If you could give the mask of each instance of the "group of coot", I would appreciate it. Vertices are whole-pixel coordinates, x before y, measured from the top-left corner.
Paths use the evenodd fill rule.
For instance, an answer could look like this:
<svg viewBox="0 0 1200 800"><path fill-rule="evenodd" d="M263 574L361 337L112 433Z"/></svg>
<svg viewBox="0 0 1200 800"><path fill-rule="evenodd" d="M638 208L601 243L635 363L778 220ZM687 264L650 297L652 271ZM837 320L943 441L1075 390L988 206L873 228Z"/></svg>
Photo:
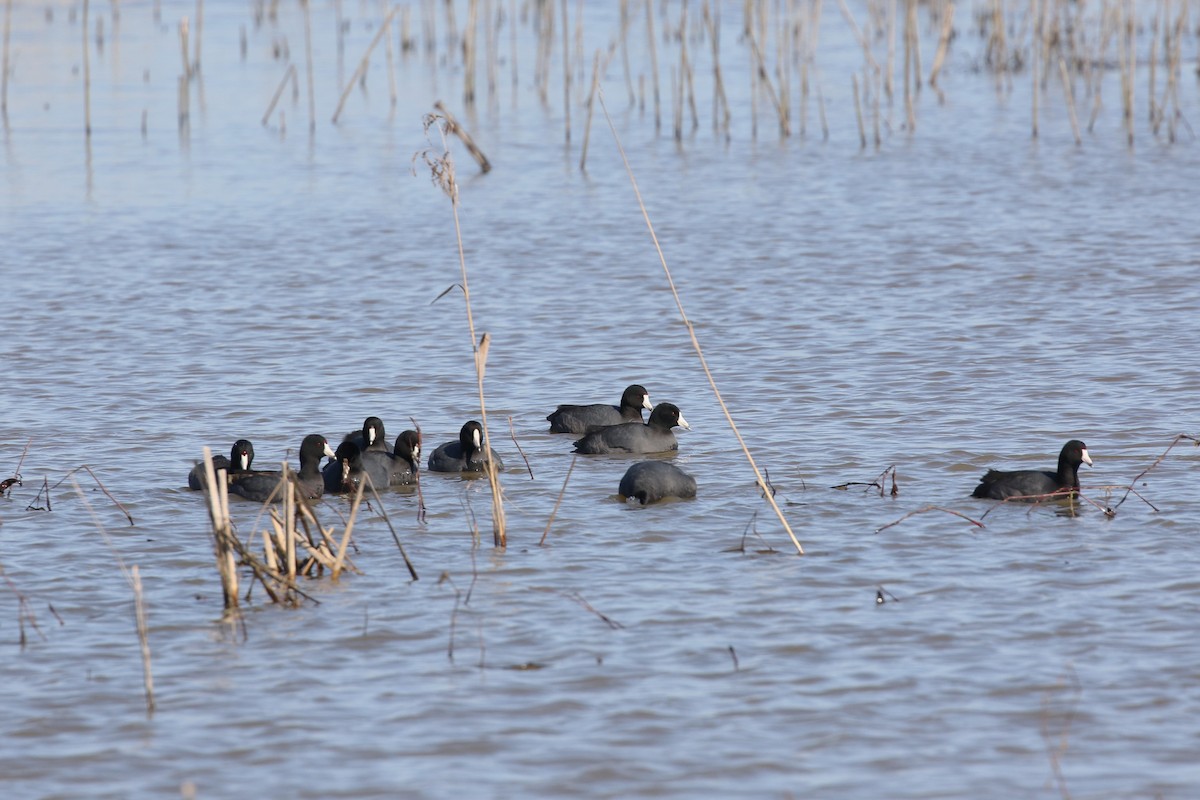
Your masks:
<svg viewBox="0 0 1200 800"><path fill-rule="evenodd" d="M574 444L574 452L582 454L648 454L678 450L678 443L673 431L674 427L691 429L676 405L669 403L651 404L648 392L643 386L635 384L626 388L618 406L602 404L576 405L563 404L547 417L551 432L583 434ZM621 498L636 498L642 505L670 497L695 498L697 486L695 479L673 464L661 461L643 461L630 466L620 481L618 490ZM649 419L643 422L642 409L650 410Z"/></svg>
<svg viewBox="0 0 1200 800"><path fill-rule="evenodd" d="M408 429L399 435L389 450L382 420L373 416L366 419L361 430L348 434L334 452L323 435L311 433L302 440L299 453L300 470L291 474L299 496L314 500L326 493L355 492L362 485L377 488L413 485L417 479L421 449L417 432ZM570 433L582 436L573 443L578 454L648 454L669 452L679 449L673 428L691 429L676 405L669 403L651 404L648 391L636 383L625 390L619 404L560 405L547 418L552 433ZM998 500L1032 499L1079 490L1078 466L1092 463L1085 443L1072 439L1062 448L1056 471L988 469L971 496ZM619 495L645 504L668 498L695 498L697 481L672 463L654 460L637 462L627 469L618 486ZM230 492L255 501L281 500L283 472L253 470L254 449L251 441L240 439L232 445L229 457L214 456L213 470L226 470ZM428 459L428 469L437 472L484 472L489 458L496 469L503 469L503 459L493 450L484 447L482 425L473 419L462 426L458 439L438 446ZM204 489L206 479L202 463L193 468L187 479L191 489ZM324 456L331 458L322 471L319 463ZM643 421L642 410L650 410L649 420Z"/></svg>

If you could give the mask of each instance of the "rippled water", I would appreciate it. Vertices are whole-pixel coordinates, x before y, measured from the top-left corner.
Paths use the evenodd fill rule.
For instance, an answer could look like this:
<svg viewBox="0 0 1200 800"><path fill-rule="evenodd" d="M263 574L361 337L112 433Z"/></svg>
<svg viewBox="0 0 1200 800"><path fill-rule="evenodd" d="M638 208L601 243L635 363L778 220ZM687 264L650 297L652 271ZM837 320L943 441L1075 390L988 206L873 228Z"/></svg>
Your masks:
<svg viewBox="0 0 1200 800"><path fill-rule="evenodd" d="M118 27L103 6L105 46L91 48L93 137L83 139L78 18L70 5L16 5L0 187L4 337L0 478L20 466L25 483L0 502L3 783L4 797L266 796L325 797L1037 797L1195 797L1200 790L1200 647L1197 643L1195 449L1176 446L1118 510L999 507L967 497L985 467L1050 466L1066 438L1084 438L1096 463L1082 473L1085 497L1106 507L1183 432L1193 431L1200 266L1194 197L1200 159L1194 137L1154 138L1140 110L1134 149L1125 146L1115 70L1105 76L1103 113L1076 148L1057 84L1048 84L1038 140L1030 140L1029 76L998 97L966 9L943 77L944 105L926 88L909 133L897 100L882 146L859 150L850 81L862 58L839 15L826 8L820 55L831 136L780 139L762 99L754 138L739 3L723 7L722 59L735 116L729 139L712 133L705 42L693 41L702 125L679 142L626 100L617 55L604 84L607 102L688 313L722 392L807 553L800 557L763 501L689 345L607 123L594 118L586 174L577 170L585 111L577 96L566 147L556 49L546 107L538 102L530 19L520 25L517 89L510 87L509 28L502 29L499 94L460 116L496 167L483 177L453 141L461 186L461 222L477 326L493 337L486 375L492 436L505 461L509 548L472 547L471 515L485 527L489 498L482 483L426 474L427 523L418 524L414 497L394 491L383 501L421 577L412 583L378 509L356 526L360 575L305 585L320 603L278 609L257 592L238 627L224 625L204 507L184 478L205 444L220 452L245 435L264 464L291 456L309 431L337 439L374 413L394 435L417 419L432 447L479 412L461 294L438 295L460 279L451 206L414 154L428 146L420 120L438 98L461 108L461 70L446 54L395 56L400 102L390 110L382 54L334 127L327 119L379 21L378 8L347 4L345 54L339 61L333 7L313 7L318 122L308 135L301 10L288 4L256 25L254 8L222 2L204 7L202 76L192 84L190 129L177 127L178 10L124 2ZM571 463L570 437L546 434L544 417L558 402L609 401L635 380L688 417L675 461L698 478L699 499L637 509L613 499L628 458L579 459L545 546L537 546ZM157 712L147 717L131 596L116 560L140 567L147 597ZM302 78L265 128L259 120L287 65L271 53L285 39ZM619 28L614 4L586 4L587 46L605 46ZM1186 38L1181 114L1196 120L1195 45ZM80 472L84 502L62 477L86 463L136 521L134 525ZM898 496L840 483L868 483L895 464ZM235 501L234 522L248 535L259 508ZM664 41L658 56L665 86L678 46ZM635 73L647 70L644 38L630 47Z"/></svg>

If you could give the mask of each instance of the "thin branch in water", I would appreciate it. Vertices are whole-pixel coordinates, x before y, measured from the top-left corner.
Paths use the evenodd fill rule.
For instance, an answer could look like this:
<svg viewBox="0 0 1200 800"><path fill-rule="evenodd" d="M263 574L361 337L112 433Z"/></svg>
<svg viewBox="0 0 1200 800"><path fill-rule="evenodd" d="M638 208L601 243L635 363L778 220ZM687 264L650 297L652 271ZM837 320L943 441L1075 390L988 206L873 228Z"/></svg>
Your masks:
<svg viewBox="0 0 1200 800"><path fill-rule="evenodd" d="M551 528L562 500L577 459L577 455L573 457L565 477L557 499L538 546L543 545Z"/></svg>
<svg viewBox="0 0 1200 800"><path fill-rule="evenodd" d="M575 591L568 592L563 590L556 589L552 589L554 592L570 599L577 603L585 609L595 615L600 619L611 629L623 629L625 626L597 610L586 601L579 592Z"/></svg>
<svg viewBox="0 0 1200 800"><path fill-rule="evenodd" d="M116 500L88 465L81 465L81 466L71 470L50 489L55 489L78 471L83 470L89 474L103 493L108 497L111 502L119 508L129 521L130 526L134 526L134 521L132 517L122 504ZM49 506L49 495L47 491L47 502Z"/></svg>
<svg viewBox="0 0 1200 800"><path fill-rule="evenodd" d="M27 621L43 642L48 639L37 624L36 618L26 596L17 589L15 585L5 572L2 564L0 564L0 575L18 600L19 645L23 650L27 643L25 627ZM51 612L62 622L61 618L56 614L51 606Z"/></svg>
<svg viewBox="0 0 1200 800"><path fill-rule="evenodd" d="M1195 445L1200 446L1200 438L1181 433L1175 437L1167 448L1154 462L1135 477L1128 486L1125 494L1116 504L1114 508L1119 508L1125 501L1131 493L1136 494L1134 488L1141 479L1160 464L1165 459L1167 455L1176 445L1185 440L1193 442Z"/></svg>
<svg viewBox="0 0 1200 800"><path fill-rule="evenodd" d="M852 486L862 486L868 488L878 488L879 496L883 497L885 493L885 480L890 474L892 481L891 496L897 496L899 492L896 484L895 473L895 464L888 466L877 478L869 482L847 482L830 488L837 490L847 490Z"/></svg>
<svg viewBox="0 0 1200 800"><path fill-rule="evenodd" d="M604 100L604 94L601 88L597 95L612 135L615 141L637 202L674 299L681 320L685 326L691 343L716 399L755 476L758 485L765 485L763 475L742 436L720 392L702 351L692 323L687 316L644 202L628 159ZM803 555L803 548L775 499L769 494L765 497L792 541L799 555ZM646 8L652 20L652 15L649 3Z"/></svg>
<svg viewBox="0 0 1200 800"><path fill-rule="evenodd" d="M879 605L885 603L885 597L894 602L900 602L900 599L890 592L885 589L882 585L877 585L876 600L876 604Z"/></svg>
<svg viewBox="0 0 1200 800"><path fill-rule="evenodd" d="M731 645L727 648L733 662L733 667L735 672L740 671L739 662L736 652L733 646Z"/></svg>
<svg viewBox="0 0 1200 800"><path fill-rule="evenodd" d="M528 459L516 436L512 416L508 415L508 420L510 431L510 437L518 450L525 463L531 479L532 481L534 479L534 475Z"/></svg>
<svg viewBox="0 0 1200 800"><path fill-rule="evenodd" d="M931 505L911 512L892 522L882 526L873 532L877 534L902 522L914 516L932 511L936 511L953 515L963 519L981 529L985 527L983 523L954 510Z"/></svg>
<svg viewBox="0 0 1200 800"><path fill-rule="evenodd" d="M1063 800L1070 800L1071 796L1061 766L1061 761L1068 749L1070 730L1075 717L1082 689L1076 673L1072 665L1068 665L1068 673L1043 695L1040 730L1055 781ZM1062 717L1060 731L1051 731L1051 706L1056 694L1065 694L1064 708L1058 711L1058 715Z"/></svg>

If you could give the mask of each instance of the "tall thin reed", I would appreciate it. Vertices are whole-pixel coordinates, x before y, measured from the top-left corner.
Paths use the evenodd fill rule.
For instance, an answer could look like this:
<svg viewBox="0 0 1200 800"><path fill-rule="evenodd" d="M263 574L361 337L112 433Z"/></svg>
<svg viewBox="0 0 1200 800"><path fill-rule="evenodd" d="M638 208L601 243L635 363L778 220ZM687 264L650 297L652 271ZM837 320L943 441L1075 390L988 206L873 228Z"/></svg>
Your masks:
<svg viewBox="0 0 1200 800"><path fill-rule="evenodd" d="M266 126L271 115L290 79L295 80L296 72L295 64L289 64L280 83L261 120L261 125Z"/></svg>
<svg viewBox="0 0 1200 800"><path fill-rule="evenodd" d="M1059 68L1063 86L1064 96L1067 103L1069 117L1075 141L1077 146L1082 145L1082 142L1077 114L1073 87L1069 76L1065 59L1060 55L1058 59Z"/></svg>
<svg viewBox="0 0 1200 800"><path fill-rule="evenodd" d="M299 0L304 10L306 65L307 92L309 116L309 126L310 136L315 130L316 125L315 102L314 73L314 66L312 46L311 17L310 6L312 0Z"/></svg>
<svg viewBox="0 0 1200 800"><path fill-rule="evenodd" d="M3 39L3 61L0 65L0 99L0 114L7 118L7 103L10 54L11 18L13 0L6 0Z"/></svg>
<svg viewBox="0 0 1200 800"><path fill-rule="evenodd" d="M463 102L468 109L473 107L476 97L477 48L476 43L478 31L478 0L468 0L467 21L463 36L462 48L463 52Z"/></svg>
<svg viewBox="0 0 1200 800"><path fill-rule="evenodd" d="M561 13L563 79L564 114L565 142L569 147L571 139L571 119L570 112L571 84L570 45L568 17L568 0L561 0Z"/></svg>
<svg viewBox="0 0 1200 800"><path fill-rule="evenodd" d="M581 149L580 166L580 171L586 171L586 163L590 134L590 129L593 113L595 95L599 84L600 66L600 51L598 48L594 55L591 84L586 105L586 118Z"/></svg>
<svg viewBox="0 0 1200 800"><path fill-rule="evenodd" d="M148 715L154 712L153 684L149 644L142 588L138 568L135 564L130 571L126 566L123 559L91 505L78 482L72 478L71 482L74 490L86 508L103 540L113 554L119 569L134 594L136 627L143 661L143 675Z"/></svg>
<svg viewBox="0 0 1200 800"><path fill-rule="evenodd" d="M655 126L656 133L661 130L661 103L657 56L657 43L654 29L653 12L654 0L646 0L645 6L646 10L647 36L650 54Z"/></svg>
<svg viewBox="0 0 1200 800"><path fill-rule="evenodd" d="M634 192L640 210L647 227L683 323L687 330L692 345L716 399L721 408L751 467L758 485L800 554L804 553L803 549L783 514L747 446L716 384L702 351L693 326L686 314L643 200L630 164L605 104L602 89L598 96Z"/></svg>
<svg viewBox="0 0 1200 800"><path fill-rule="evenodd" d="M497 468L490 456L491 448L484 389L484 380L487 350L490 344L490 337L486 332L482 338L477 339L470 299L468 276L458 208L459 202L459 192L453 158L447 142L448 126L444 117L434 114L425 116L426 133L432 127L436 127L442 143L442 155L434 156L427 150L423 155L434 182L451 200L467 319L474 357L481 418L484 436L484 450L486 454L487 475L492 495L493 546L501 548L506 547L506 529L502 495Z"/></svg>
<svg viewBox="0 0 1200 800"><path fill-rule="evenodd" d="M563 498L578 456L573 456L558 496L538 546L543 545L551 529L554 520Z"/></svg>
<svg viewBox="0 0 1200 800"><path fill-rule="evenodd" d="M82 19L82 37L84 94L85 138L90 140L91 130L90 105L90 56L88 38L88 22L89 0L83 0Z"/></svg>
<svg viewBox="0 0 1200 800"><path fill-rule="evenodd" d="M191 74L199 74L201 67L201 57L204 11L204 0L196 0L195 30L194 47L191 70Z"/></svg>
<svg viewBox="0 0 1200 800"><path fill-rule="evenodd" d="M132 565L130 572L130 583L134 593L135 609L135 618L143 664L144 688L148 714L152 714L155 709L154 690L151 661L151 653L148 640L148 625L142 584L138 565Z"/></svg>

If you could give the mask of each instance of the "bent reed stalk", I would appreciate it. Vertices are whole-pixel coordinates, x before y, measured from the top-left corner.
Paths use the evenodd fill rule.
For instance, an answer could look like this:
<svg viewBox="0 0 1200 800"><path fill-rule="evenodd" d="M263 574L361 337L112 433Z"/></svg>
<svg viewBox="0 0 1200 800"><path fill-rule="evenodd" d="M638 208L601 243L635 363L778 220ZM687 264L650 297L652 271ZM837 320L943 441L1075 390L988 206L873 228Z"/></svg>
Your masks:
<svg viewBox="0 0 1200 800"><path fill-rule="evenodd" d="M601 88L598 97L629 178L641 213L646 224L678 310L698 359L717 401L756 477L756 481L796 548L799 555L805 554L803 548L783 514L734 420L716 384L690 320L686 314L663 252L639 189L633 172L604 100L604 94Z"/></svg>
<svg viewBox="0 0 1200 800"><path fill-rule="evenodd" d="M487 353L490 346L490 335L485 332L481 338L477 338L471 305L467 269L458 208L459 204L459 192L453 158L446 139L451 124L445 117L438 114L426 114L424 121L426 135L431 127L436 127L443 147L441 156L432 156L427 149L421 154L430 170L433 181L451 200L467 320L473 351L480 408L481 424L483 429L486 472L492 497L493 546L500 548L506 548L506 528L502 494L496 465L492 459L484 387Z"/></svg>

